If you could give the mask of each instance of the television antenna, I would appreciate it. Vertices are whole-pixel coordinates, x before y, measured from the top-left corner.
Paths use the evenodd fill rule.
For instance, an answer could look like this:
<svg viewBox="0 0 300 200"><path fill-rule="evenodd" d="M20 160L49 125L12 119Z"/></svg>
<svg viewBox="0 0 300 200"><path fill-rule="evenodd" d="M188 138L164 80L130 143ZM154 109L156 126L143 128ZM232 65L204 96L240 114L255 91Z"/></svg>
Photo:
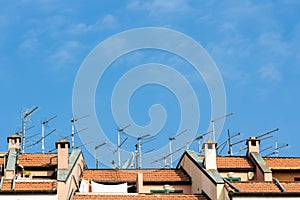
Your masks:
<svg viewBox="0 0 300 200"><path fill-rule="evenodd" d="M233 113L228 113L230 114L227 114L223 116L218 117L211 120L212 130L212 134L211 138L213 142L216 142L216 137L215 126L215 122L222 119L227 117L233 115Z"/></svg>
<svg viewBox="0 0 300 200"><path fill-rule="evenodd" d="M147 135L144 135L140 137L137 138L137 142L135 146L136 146L136 170L137 168L142 169L142 145L141 141L142 139L150 136L150 134L145 134ZM139 158L139 166L137 166L138 160L138 156Z"/></svg>
<svg viewBox="0 0 300 200"><path fill-rule="evenodd" d="M125 139L122 143L121 145L120 137L121 133L125 131L124 130L130 126L132 124L130 124L126 125L126 126L122 128L118 128L117 133L117 135L118 139L117 137L118 142L117 140L118 144L117 148L118 158L118 163L117 168L120 169L121 161L121 147L128 138Z"/></svg>
<svg viewBox="0 0 300 200"><path fill-rule="evenodd" d="M288 146L288 144L285 144L281 146L278 146L278 142L276 140L275 144L275 148L274 152L268 154L263 157L268 157L275 154L276 157L280 156L279 155L279 151L278 150L282 148L284 148Z"/></svg>
<svg viewBox="0 0 300 200"><path fill-rule="evenodd" d="M36 136L40 134L40 132L38 133L32 134L28 136L27 135L27 140Z"/></svg>
<svg viewBox="0 0 300 200"><path fill-rule="evenodd" d="M61 139L66 139L79 133L80 132L84 131L88 129L88 127L84 127L86 128L80 129L81 130L74 132L76 133L72 133L66 136L62 137L60 135Z"/></svg>
<svg viewBox="0 0 300 200"><path fill-rule="evenodd" d="M29 116L39 108L37 105L35 108L34 106L34 108L30 110L25 112L25 113L22 117L22 150L21 148L23 154L25 151L25 147L26 131L26 123L27 121Z"/></svg>
<svg viewBox="0 0 300 200"><path fill-rule="evenodd" d="M97 145L94 147L95 153L95 159L96 165L96 169L98 169L98 162L99 164L98 157L98 149L103 146L107 144L109 142L106 141L102 143Z"/></svg>
<svg viewBox="0 0 300 200"><path fill-rule="evenodd" d="M159 162L163 160L164 162L164 168L167 168L167 158L180 151L185 148L187 147L185 146L183 146L173 152L168 154L168 155L163 156L163 157L153 161L152 163ZM171 165L168 166L171 168Z"/></svg>
<svg viewBox="0 0 300 200"><path fill-rule="evenodd" d="M198 152L200 156L201 150L201 141L200 143L201 139L202 139L208 134L212 132L212 130L209 131L193 139L189 142L187 142L186 146L187 144L187 150L188 148L188 144L190 143L194 143L192 142L197 141L198 147Z"/></svg>
<svg viewBox="0 0 300 200"><path fill-rule="evenodd" d="M22 130L17 132L13 133L18 135L18 136L22 135ZM27 128L26 127L26 131L27 131L35 127L34 125L32 126L31 126ZM28 138L28 137L27 136L27 138Z"/></svg>
<svg viewBox="0 0 300 200"><path fill-rule="evenodd" d="M172 142L178 137L187 131L187 129L184 130L178 133L174 136L169 138L169 149L170 163L170 168L174 167L172 166L173 162L173 159L172 156L173 158L172 154L173 156L172 149Z"/></svg>
<svg viewBox="0 0 300 200"><path fill-rule="evenodd" d="M72 117L71 122L71 132L72 140L71 138L72 142L72 151L75 147L75 122L77 122L77 121L85 118L89 116L90 115L84 115L86 116L78 117L79 118Z"/></svg>
<svg viewBox="0 0 300 200"><path fill-rule="evenodd" d="M32 147L42 142L42 138L33 143L25 147L28 148ZM56 129L52 129L54 130L50 131L47 135L46 134L44 138L48 137L49 135L56 131Z"/></svg>
<svg viewBox="0 0 300 200"><path fill-rule="evenodd" d="M42 128L42 146L41 150L44 155L45 148L44 146L45 140L45 124L46 126L49 122L57 117L57 115L54 116L46 120L41 122Z"/></svg>

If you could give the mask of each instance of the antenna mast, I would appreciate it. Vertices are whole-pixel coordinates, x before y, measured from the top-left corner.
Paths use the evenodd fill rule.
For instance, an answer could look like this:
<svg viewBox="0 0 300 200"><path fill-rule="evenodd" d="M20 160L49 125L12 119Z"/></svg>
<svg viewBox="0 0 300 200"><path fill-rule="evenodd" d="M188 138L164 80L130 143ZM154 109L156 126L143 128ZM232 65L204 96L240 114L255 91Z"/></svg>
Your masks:
<svg viewBox="0 0 300 200"><path fill-rule="evenodd" d="M172 154L173 156L172 149L172 141L174 140L179 136L187 131L187 129L184 130L178 133L173 137L170 137L169 140L169 150L170 154L169 152L170 158L170 168L174 167L172 166L173 162L173 158Z"/></svg>
<svg viewBox="0 0 300 200"><path fill-rule="evenodd" d="M211 138L213 142L216 142L216 137L215 126L215 122L222 119L227 117L233 115L233 113L228 113L230 114L227 114L223 116L221 116L211 120L212 128L212 137Z"/></svg>
<svg viewBox="0 0 300 200"><path fill-rule="evenodd" d="M88 117L90 115L87 115L77 118L72 117L71 122L71 129L72 143L72 150L76 149L75 148L75 122L76 122L81 119Z"/></svg>
<svg viewBox="0 0 300 200"><path fill-rule="evenodd" d="M95 157L96 165L96 169L98 169L98 162L99 164L98 157L98 149L108 143L107 141L101 144L97 145L96 145L94 149L95 149Z"/></svg>
<svg viewBox="0 0 300 200"><path fill-rule="evenodd" d="M35 111L40 107L38 107L36 105L36 107L32 109L29 111L25 112L25 113L22 118L22 153L24 153L25 149L25 142L26 134L25 136L26 130L26 123L29 116Z"/></svg>
<svg viewBox="0 0 300 200"><path fill-rule="evenodd" d="M42 127L42 146L41 150L44 155L45 146L44 148L44 144L45 140L44 142L45 138L45 125L51 121L52 120L56 118L57 116L56 114L55 116L49 119L42 122L41 121Z"/></svg>
<svg viewBox="0 0 300 200"><path fill-rule="evenodd" d="M136 146L137 144L137 148L138 152L137 155L139 155L139 169L142 169L142 146L141 139L145 138L150 136L150 134L145 134L147 135L144 135L140 137L137 138L137 142Z"/></svg>
<svg viewBox="0 0 300 200"><path fill-rule="evenodd" d="M121 146L120 136L121 132L122 132L131 125L129 123L128 125L122 128L120 128L116 131L118 131L118 145L117 149L118 155L118 163L117 168L120 169L121 163L121 154L120 150ZM127 139L123 141L122 144L127 140Z"/></svg>

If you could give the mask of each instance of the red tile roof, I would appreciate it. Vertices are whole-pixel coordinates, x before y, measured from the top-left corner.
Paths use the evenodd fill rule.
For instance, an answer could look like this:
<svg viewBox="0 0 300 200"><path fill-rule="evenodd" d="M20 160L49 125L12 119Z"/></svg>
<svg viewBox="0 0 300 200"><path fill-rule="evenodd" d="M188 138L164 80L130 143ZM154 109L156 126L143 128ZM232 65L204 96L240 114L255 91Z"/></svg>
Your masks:
<svg viewBox="0 0 300 200"><path fill-rule="evenodd" d="M25 167L47 167L57 165L57 154L20 154L19 159L20 166L21 165Z"/></svg>
<svg viewBox="0 0 300 200"><path fill-rule="evenodd" d="M286 191L287 192L300 192L300 183L298 182L292 182L288 183L281 183L281 184Z"/></svg>
<svg viewBox="0 0 300 200"><path fill-rule="evenodd" d="M89 194L76 193L73 198L73 200L94 200L98 199L105 200L151 200L179 200L183 199L188 200L206 200L205 196L201 195L187 195L177 194L179 195L173 194L167 194L169 195L163 194L115 194L97 194L93 193Z"/></svg>
<svg viewBox="0 0 300 200"><path fill-rule="evenodd" d="M139 172L143 173L143 178L144 182L163 182L161 181L170 182L190 182L190 180L189 176L179 169L159 169L157 170L86 170L84 171L82 179L87 180L91 180L105 182L135 182L137 179L137 173Z"/></svg>
<svg viewBox="0 0 300 200"><path fill-rule="evenodd" d="M281 192L281 191L275 183L271 182L240 182L236 183L232 183L234 186L240 190L240 192L247 192L251 193L251 192L255 193L268 192Z"/></svg>
<svg viewBox="0 0 300 200"><path fill-rule="evenodd" d="M253 169L253 167L249 161L246 157L228 156L218 156L216 160L218 170L219 169Z"/></svg>
<svg viewBox="0 0 300 200"><path fill-rule="evenodd" d="M135 182L137 179L137 173L133 172L132 172L129 170L92 170L86 169L83 174L82 179L86 180L90 180L106 182L119 182L117 181L123 182L121 181L128 182Z"/></svg>
<svg viewBox="0 0 300 200"><path fill-rule="evenodd" d="M150 170L149 172L144 172L143 174L143 178L144 182L158 182L169 181L173 182L180 181L189 182L190 180L189 176L183 171L179 169L174 169L176 170L171 169L165 170L160 169L158 170L153 170L155 171Z"/></svg>
<svg viewBox="0 0 300 200"><path fill-rule="evenodd" d="M300 169L300 158L292 158L286 157L282 158L278 157L280 158L263 158L267 164L271 169Z"/></svg>
<svg viewBox="0 0 300 200"><path fill-rule="evenodd" d="M28 180L30 181L16 181L15 184L15 188L13 188L17 191L43 191L56 190L57 188L57 181L55 180L50 180L44 181L40 180L36 181L32 180ZM12 182L10 181L4 181L1 190L3 191L12 190Z"/></svg>

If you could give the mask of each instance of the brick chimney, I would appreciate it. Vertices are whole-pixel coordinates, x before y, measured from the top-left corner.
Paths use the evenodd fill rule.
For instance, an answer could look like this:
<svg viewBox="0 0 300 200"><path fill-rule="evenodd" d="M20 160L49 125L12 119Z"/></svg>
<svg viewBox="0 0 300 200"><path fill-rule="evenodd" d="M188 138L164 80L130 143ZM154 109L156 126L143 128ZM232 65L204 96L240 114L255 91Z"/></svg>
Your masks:
<svg viewBox="0 0 300 200"><path fill-rule="evenodd" d="M19 135L13 134L12 136L8 137L7 136L8 148L8 152L11 148L12 149L20 150L20 145L21 137L17 136Z"/></svg>
<svg viewBox="0 0 300 200"><path fill-rule="evenodd" d="M255 152L259 153L259 151L260 139L259 139L256 137L252 137L248 138L246 143L248 148L247 153L248 157L250 153Z"/></svg>
<svg viewBox="0 0 300 200"><path fill-rule="evenodd" d="M58 153L58 170L63 169L61 170L65 169L68 169L69 161L68 163L69 157L68 150L70 146L70 143L68 141L62 140L58 142L56 142L56 146Z"/></svg>
<svg viewBox="0 0 300 200"><path fill-rule="evenodd" d="M204 164L206 169L217 169L216 160L216 147L217 143L215 142L210 141L212 140L208 140L208 141L204 143L204 155L205 153Z"/></svg>

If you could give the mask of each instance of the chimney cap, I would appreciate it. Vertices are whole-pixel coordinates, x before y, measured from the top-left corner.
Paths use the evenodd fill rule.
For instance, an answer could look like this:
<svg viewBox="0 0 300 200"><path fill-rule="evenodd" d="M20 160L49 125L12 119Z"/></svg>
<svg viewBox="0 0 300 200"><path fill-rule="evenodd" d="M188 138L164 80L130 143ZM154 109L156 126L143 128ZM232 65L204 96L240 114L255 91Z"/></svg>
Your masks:
<svg viewBox="0 0 300 200"><path fill-rule="evenodd" d="M12 134L12 136L7 137L7 142L9 142L9 139L13 139L16 138L21 139L21 137L16 134Z"/></svg>
<svg viewBox="0 0 300 200"><path fill-rule="evenodd" d="M54 144L56 145L56 148L58 148L58 144L67 144L69 148L70 146L70 142L66 141L68 140L62 139Z"/></svg>
<svg viewBox="0 0 300 200"><path fill-rule="evenodd" d="M255 136L251 136L253 137L249 137L247 140L246 145L248 145L248 142L251 141L259 141L259 143L261 139Z"/></svg>

